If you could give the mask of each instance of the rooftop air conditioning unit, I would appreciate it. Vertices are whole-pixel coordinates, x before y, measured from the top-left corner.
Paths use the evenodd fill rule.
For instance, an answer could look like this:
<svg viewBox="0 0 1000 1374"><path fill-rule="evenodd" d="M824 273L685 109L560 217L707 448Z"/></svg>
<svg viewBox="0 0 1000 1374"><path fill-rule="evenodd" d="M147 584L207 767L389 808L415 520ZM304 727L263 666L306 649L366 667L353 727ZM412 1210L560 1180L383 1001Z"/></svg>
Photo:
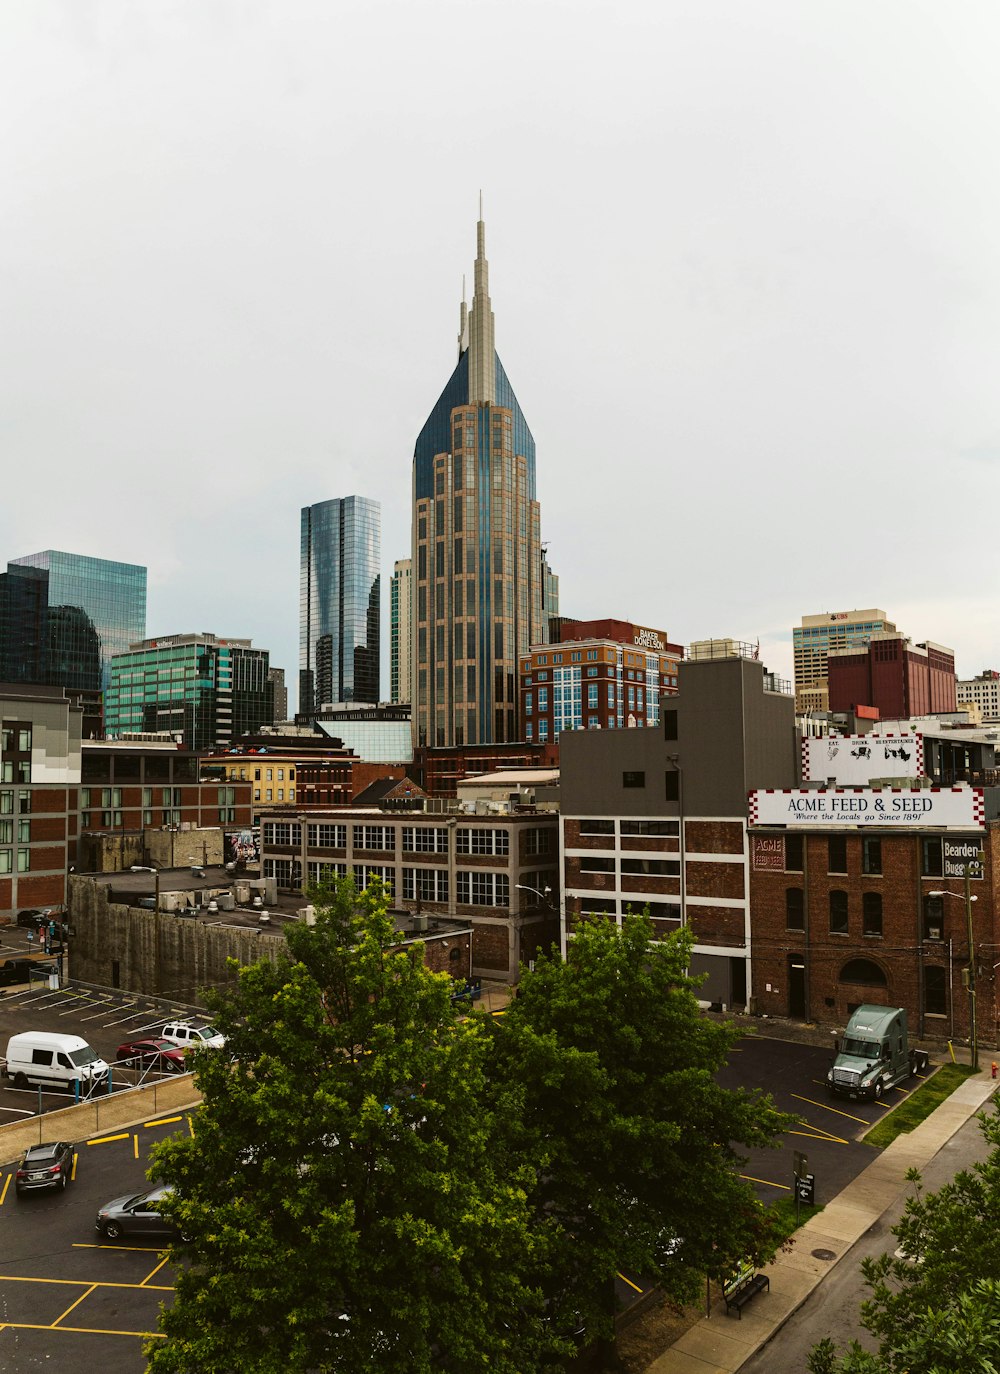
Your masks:
<svg viewBox="0 0 1000 1374"><path fill-rule="evenodd" d="M413 930L417 932L426 932L429 927L429 918L425 913L413 914L412 923Z"/></svg>

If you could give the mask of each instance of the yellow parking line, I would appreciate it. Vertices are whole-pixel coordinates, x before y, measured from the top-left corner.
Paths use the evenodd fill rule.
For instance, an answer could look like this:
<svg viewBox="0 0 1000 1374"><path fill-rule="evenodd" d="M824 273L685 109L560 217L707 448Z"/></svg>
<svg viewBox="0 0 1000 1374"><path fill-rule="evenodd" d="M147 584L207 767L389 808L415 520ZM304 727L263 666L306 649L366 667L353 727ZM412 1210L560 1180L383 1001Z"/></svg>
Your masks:
<svg viewBox="0 0 1000 1374"><path fill-rule="evenodd" d="M194 1137L195 1133L192 1116L188 1115L187 1119L189 1130L190 1136Z"/></svg>
<svg viewBox="0 0 1000 1374"><path fill-rule="evenodd" d="M150 1281L169 1261L169 1256L165 1256L161 1261L139 1286L142 1287L147 1287Z"/></svg>
<svg viewBox="0 0 1000 1374"><path fill-rule="evenodd" d="M133 1137L134 1149L134 1158L138 1160L139 1156L139 1144L138 1135L136 1132Z"/></svg>
<svg viewBox="0 0 1000 1374"><path fill-rule="evenodd" d="M71 1172L71 1181L76 1181L76 1175L77 1163L79 1156L77 1151L74 1151Z"/></svg>
<svg viewBox="0 0 1000 1374"><path fill-rule="evenodd" d="M98 1287L98 1284L94 1283L70 1305L63 1314L55 1319L52 1326L57 1326L76 1307Z"/></svg>
<svg viewBox="0 0 1000 1374"><path fill-rule="evenodd" d="M643 1291L639 1286L634 1283L618 1270L617 1273L617 1277L627 1284L637 1292L641 1294Z"/></svg>
<svg viewBox="0 0 1000 1374"><path fill-rule="evenodd" d="M770 1180L766 1180L746 1175L740 1174L740 1178L767 1186L781 1189L785 1191L792 1191L791 1186L774 1182Z"/></svg>
<svg viewBox="0 0 1000 1374"><path fill-rule="evenodd" d="M823 1131L819 1128L813 1128L809 1130L801 1131L790 1130L786 1134L799 1136L810 1139L816 1139L828 1143L839 1143L848 1146L850 1142L846 1139L838 1137Z"/></svg>
<svg viewBox="0 0 1000 1374"><path fill-rule="evenodd" d="M3 1329L53 1331L74 1334L97 1334L115 1336L128 1336L146 1339L153 1338L164 1339L164 1333L151 1331L140 1331L105 1328L60 1327L42 1324L6 1322Z"/></svg>
<svg viewBox="0 0 1000 1374"><path fill-rule="evenodd" d="M117 1251L125 1252L129 1251L156 1254L161 1254L160 1248L149 1246L136 1246L108 1245L94 1242L96 1243L73 1243L71 1248L105 1248Z"/></svg>
<svg viewBox="0 0 1000 1374"><path fill-rule="evenodd" d="M164 1118L143 1123L146 1128L169 1124L180 1121L183 1118L179 1115L168 1118Z"/></svg>
<svg viewBox="0 0 1000 1374"><path fill-rule="evenodd" d="M0 1191L0 1206L4 1203L10 1183L12 1175L8 1174L5 1178L3 1184L2 1191Z"/></svg>
<svg viewBox="0 0 1000 1374"><path fill-rule="evenodd" d="M7 1282L45 1284L60 1286L86 1287L91 1281L79 1279L75 1280L31 1277L20 1275L0 1274L0 1281ZM132 1283L105 1281L97 1281L89 1285L93 1288L107 1288L135 1290L144 1287L149 1291L174 1292L173 1285L157 1285L146 1283ZM117 1247L121 1249L136 1249L136 1247ZM152 1278L156 1270L147 1277ZM88 1248L75 1246L73 1248Z"/></svg>
<svg viewBox="0 0 1000 1374"><path fill-rule="evenodd" d="M112 1142L128 1138L129 1132L125 1132L117 1134L93 1139L86 1141L87 1146Z"/></svg>
<svg viewBox="0 0 1000 1374"><path fill-rule="evenodd" d="M862 1124L869 1124L865 1118L860 1118L839 1109L834 1108L828 1104L804 1097L797 1094L790 1094L794 1099L803 1101L839 1115Z"/></svg>

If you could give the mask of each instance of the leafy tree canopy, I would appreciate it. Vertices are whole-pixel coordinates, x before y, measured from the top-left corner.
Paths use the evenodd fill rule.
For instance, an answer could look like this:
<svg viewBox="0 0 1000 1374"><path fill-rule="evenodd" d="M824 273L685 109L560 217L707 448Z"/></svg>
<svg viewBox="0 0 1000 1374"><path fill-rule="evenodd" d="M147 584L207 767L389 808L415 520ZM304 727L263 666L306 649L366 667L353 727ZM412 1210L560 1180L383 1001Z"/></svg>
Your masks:
<svg viewBox="0 0 1000 1374"><path fill-rule="evenodd" d="M656 940L649 915L635 915L622 924L598 918L579 927L564 961L554 954L523 975L518 996L495 1029L494 1092L509 1103L501 1113L513 1159L534 1159L539 1173L531 1198L540 1234L553 1233L562 1239L537 1251L548 1266L541 1281L558 1306L563 1325L577 1312L592 1332L611 1338L614 1276L622 1268L659 1281L679 1300L697 1299L707 1274L726 1277L745 1258L761 1261L772 1256L779 1240L768 1216L740 1175L741 1148L769 1144L788 1123L767 1097L722 1088L714 1079L740 1032L702 1016L696 997L698 981L688 976L692 938L686 931Z"/></svg>
<svg viewBox="0 0 1000 1374"><path fill-rule="evenodd" d="M162 1315L165 1338L149 1343L150 1369L156 1374L252 1371L256 1374L373 1369L402 1372L499 1370L519 1374L539 1368L552 1330L539 1316L540 1298L520 1277L537 1260L525 1195L533 1173L507 1159L499 1170L490 1144L496 1129L484 1078L489 1045L481 1019L455 1016L448 977L428 972L419 954L393 952L394 930L382 892L341 883L316 895L317 924L288 930L289 957L240 969L237 991L216 998L216 1022L228 1038L226 1052L199 1051L196 1075L204 1098L193 1138L176 1137L157 1148L154 1169L175 1191L170 1208L194 1238L179 1271L175 1304Z"/></svg>
<svg viewBox="0 0 1000 1374"><path fill-rule="evenodd" d="M980 1116L982 1132L992 1148L986 1159L961 1172L935 1193L924 1193L918 1171L909 1173L915 1189L894 1232L899 1244L895 1253L867 1259L861 1264L870 1296L861 1306L861 1323L877 1340L877 1352L866 1352L855 1342L843 1352L828 1338L815 1347L808 1365L813 1374L943 1374L948 1371L994 1374L1000 1369L1000 1244L997 1237L997 1218L1000 1213L1000 1105L995 1102L992 1113Z"/></svg>

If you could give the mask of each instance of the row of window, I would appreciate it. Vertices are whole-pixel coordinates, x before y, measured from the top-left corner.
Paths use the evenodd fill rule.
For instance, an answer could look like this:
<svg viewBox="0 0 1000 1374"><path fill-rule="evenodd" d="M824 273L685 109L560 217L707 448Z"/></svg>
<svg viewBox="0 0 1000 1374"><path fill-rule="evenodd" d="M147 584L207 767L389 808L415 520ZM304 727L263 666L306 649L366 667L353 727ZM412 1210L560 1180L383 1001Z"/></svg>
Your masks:
<svg viewBox="0 0 1000 1374"><path fill-rule="evenodd" d="M944 875L943 837L936 835L921 837L921 875L927 877L940 877ZM848 874L849 836L844 834L827 836L827 873L833 875ZM876 876L883 873L882 839L877 836L861 836L861 871L863 875ZM787 832L784 837L785 872L803 872L805 856L804 835Z"/></svg>
<svg viewBox="0 0 1000 1374"><path fill-rule="evenodd" d="M618 822L618 833L624 837L679 837L679 822L672 820L639 820L622 820ZM584 818L579 821L579 836L614 836L616 822L612 819L596 818Z"/></svg>
<svg viewBox="0 0 1000 1374"><path fill-rule="evenodd" d="M456 850L457 854L488 855L506 858L510 852L510 830L500 828L464 826L456 829ZM403 826L402 831L403 852L430 853L448 853L448 828ZM352 826L353 849L381 852L395 851L396 827L392 825L356 824ZM307 826L307 840L310 847L347 848L347 823L312 823ZM264 846L299 846L301 842L301 823L297 821L266 821L263 828ZM528 855L551 853L554 837L552 828L530 828L525 835L525 850Z"/></svg>
<svg viewBox="0 0 1000 1374"><path fill-rule="evenodd" d="M10 849L0 849L0 874L10 874L14 869L14 852ZM18 848L16 852L16 871L21 873L30 871L30 848Z"/></svg>
<svg viewBox="0 0 1000 1374"><path fill-rule="evenodd" d="M628 858L622 857L618 868L622 875L669 876L679 876L680 866L678 859L664 859L648 857L640 857ZM580 874L614 874L616 870L616 858L597 854L583 856L580 860Z"/></svg>
<svg viewBox="0 0 1000 1374"><path fill-rule="evenodd" d="M455 877L457 903L463 905L509 908L510 886L508 875L479 870L469 871L458 870ZM449 875L447 869L402 868L402 900L443 903L449 901ZM378 879L392 897L395 877L393 867L361 864L352 866L351 875L360 891L365 890L372 881ZM297 882L298 862L290 859L264 858L264 876L275 878L281 885L290 886ZM317 883L324 877L347 877L349 867L343 863L310 862L307 870L309 881Z"/></svg>
<svg viewBox="0 0 1000 1374"><path fill-rule="evenodd" d="M863 936L881 937L883 933L883 897L880 891L866 891L861 894L861 932ZM926 940L944 940L944 898L925 893L922 905L922 938ZM828 910L829 932L833 934L850 934L850 896L845 890L835 889L828 893ZM786 929L800 931L805 929L805 905L803 888L798 887L786 888Z"/></svg>

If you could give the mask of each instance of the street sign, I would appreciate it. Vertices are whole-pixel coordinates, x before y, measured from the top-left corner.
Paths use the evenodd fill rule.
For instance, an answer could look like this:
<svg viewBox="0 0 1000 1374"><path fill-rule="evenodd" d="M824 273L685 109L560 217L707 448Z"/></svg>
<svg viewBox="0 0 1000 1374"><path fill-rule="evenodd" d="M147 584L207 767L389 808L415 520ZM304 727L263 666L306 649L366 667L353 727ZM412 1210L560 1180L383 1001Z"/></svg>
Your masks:
<svg viewBox="0 0 1000 1374"><path fill-rule="evenodd" d="M815 1176L810 1173L796 1178L795 1187L796 1202L808 1205L814 1205L815 1199Z"/></svg>
<svg viewBox="0 0 1000 1374"><path fill-rule="evenodd" d="M793 1151L793 1157L794 1161L793 1168L794 1177L797 1179L804 1177L808 1172L808 1158L804 1153L797 1151Z"/></svg>

